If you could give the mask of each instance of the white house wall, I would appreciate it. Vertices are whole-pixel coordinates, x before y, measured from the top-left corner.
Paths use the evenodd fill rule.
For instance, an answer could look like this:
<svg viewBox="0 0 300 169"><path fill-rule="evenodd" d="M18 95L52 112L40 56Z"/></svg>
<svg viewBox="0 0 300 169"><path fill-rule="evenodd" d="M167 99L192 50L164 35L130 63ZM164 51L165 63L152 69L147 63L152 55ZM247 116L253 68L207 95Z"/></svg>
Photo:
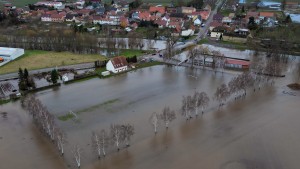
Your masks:
<svg viewBox="0 0 300 169"><path fill-rule="evenodd" d="M215 38L219 38L222 33L216 32L211 32L211 37Z"/></svg>

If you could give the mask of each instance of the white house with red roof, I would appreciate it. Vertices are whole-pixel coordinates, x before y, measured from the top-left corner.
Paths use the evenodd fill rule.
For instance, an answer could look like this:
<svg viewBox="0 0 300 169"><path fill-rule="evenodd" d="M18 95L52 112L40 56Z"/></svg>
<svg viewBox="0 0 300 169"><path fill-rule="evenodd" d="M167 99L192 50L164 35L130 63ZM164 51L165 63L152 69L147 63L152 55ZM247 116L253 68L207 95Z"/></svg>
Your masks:
<svg viewBox="0 0 300 169"><path fill-rule="evenodd" d="M51 16L51 14L43 14L41 17L41 21L44 22L51 22L52 21Z"/></svg>
<svg viewBox="0 0 300 169"><path fill-rule="evenodd" d="M128 70L128 63L125 57L123 56L118 56L116 57L115 57L109 60L107 64L106 63L106 68L109 72L110 71L114 73L117 73L122 72Z"/></svg>

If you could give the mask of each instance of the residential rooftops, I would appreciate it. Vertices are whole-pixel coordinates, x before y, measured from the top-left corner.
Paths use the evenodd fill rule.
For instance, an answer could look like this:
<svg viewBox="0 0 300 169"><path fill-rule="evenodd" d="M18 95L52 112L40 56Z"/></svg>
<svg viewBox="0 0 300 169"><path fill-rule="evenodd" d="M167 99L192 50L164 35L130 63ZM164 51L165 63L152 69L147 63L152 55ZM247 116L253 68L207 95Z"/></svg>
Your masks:
<svg viewBox="0 0 300 169"><path fill-rule="evenodd" d="M123 67L128 65L128 63L125 57L123 56L118 56L113 58L112 57L111 61L114 67L114 68L118 68Z"/></svg>

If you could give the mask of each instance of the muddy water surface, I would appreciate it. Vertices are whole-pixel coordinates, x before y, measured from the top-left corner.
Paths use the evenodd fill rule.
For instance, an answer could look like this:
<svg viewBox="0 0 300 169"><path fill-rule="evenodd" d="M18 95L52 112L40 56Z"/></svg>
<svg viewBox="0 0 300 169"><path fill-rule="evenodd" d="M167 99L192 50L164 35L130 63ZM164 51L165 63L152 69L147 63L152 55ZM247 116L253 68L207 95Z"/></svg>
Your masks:
<svg viewBox="0 0 300 169"><path fill-rule="evenodd" d="M200 70L194 71L183 68L178 68L163 66L157 66L106 79L93 79L85 82L64 86L55 91L44 91L37 94L38 98L44 103L55 116L65 115L69 110L78 113L79 120L57 121L59 125L68 135L68 144L66 148L65 164L51 144L41 137L33 125L28 114L22 111L18 102L1 106L1 112L7 112L7 118L1 118L0 129L1 142L0 151L1 161L4 161L4 166L0 164L0 168L69 168L66 166L74 166L69 148L75 144L79 144L83 149L82 168L89 169L143 169L164 169L168 168L177 169L187 168L196 169L200 168L205 169L268 169L272 168L277 169L285 168L298 169L298 163L297 158L300 154L299 137L298 131L300 124L298 120L300 116L299 108L300 98L298 92L295 96L283 93L289 89L283 87L287 78L278 80L277 86L263 88L260 92L249 91L246 99L235 102L231 101L221 110L216 109L217 103L212 101L202 117L194 118L187 122L177 112L177 119L171 123L170 128L166 131L162 123L159 128L159 133L155 136L148 120L152 112L161 112L164 106L169 106L179 112L182 95L191 94L196 90L205 91L212 97L215 90L221 83L228 82L233 75ZM108 129L111 123L128 123L134 124L136 133L131 141L131 147L122 149L119 153L114 147L109 148L107 158L99 160L94 156L89 139L93 130Z"/></svg>

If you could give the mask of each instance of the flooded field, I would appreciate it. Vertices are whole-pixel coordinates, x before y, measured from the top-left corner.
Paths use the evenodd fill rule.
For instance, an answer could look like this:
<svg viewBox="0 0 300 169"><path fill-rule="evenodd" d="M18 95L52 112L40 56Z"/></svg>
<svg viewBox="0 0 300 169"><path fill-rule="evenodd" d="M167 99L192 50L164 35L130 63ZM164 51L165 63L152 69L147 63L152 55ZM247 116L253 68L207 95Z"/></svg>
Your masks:
<svg viewBox="0 0 300 169"><path fill-rule="evenodd" d="M22 110L19 102L10 103L0 107L0 156L1 160L0 169L19 168L55 168L59 169L74 167L70 147L75 144L79 144L83 149L82 168L87 169L173 169L180 169L184 168L197 169L297 169L300 150L299 120L300 116L299 108L300 94L296 92L292 92L284 86L290 82L289 77L278 79L276 85L272 87L268 86L255 93L249 91L246 99L238 101L229 100L222 110L217 109L217 103L212 101L202 117L194 118L187 122L179 113L183 95L192 95L195 90L207 92L211 100L216 89L220 84L228 82L234 75L230 74L199 70L195 71L185 68L179 68L164 66L156 66L139 70L107 79L94 79L84 82L63 86L58 90L49 90L37 93L37 97L41 100L56 117L67 114L71 110L78 114L79 121L70 120L66 121L57 120L58 125L68 134L65 157L61 158L52 144L42 136L33 124L29 114ZM98 160L92 151L91 144L91 132L96 130L109 129L111 123L132 123L135 127L135 134L131 141L131 147L122 149L119 153L114 147L109 148L106 159ZM176 111L177 119L170 124L170 128L166 131L161 123L157 136L154 135L149 119L152 112L161 112L165 105Z"/></svg>

